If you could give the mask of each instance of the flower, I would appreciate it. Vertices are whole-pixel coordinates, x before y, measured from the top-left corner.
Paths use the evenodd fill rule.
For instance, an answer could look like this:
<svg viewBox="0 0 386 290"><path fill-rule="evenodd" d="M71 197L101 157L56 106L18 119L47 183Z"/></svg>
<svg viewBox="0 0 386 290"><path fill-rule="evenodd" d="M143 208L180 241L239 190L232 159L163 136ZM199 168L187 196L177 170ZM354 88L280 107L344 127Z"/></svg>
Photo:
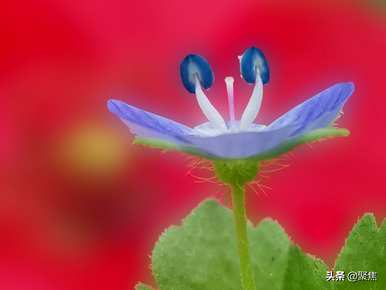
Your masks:
<svg viewBox="0 0 386 290"><path fill-rule="evenodd" d="M231 76L225 78L228 96L230 120L226 121L211 103L204 91L212 86L214 79L212 70L206 59L198 55L189 55L185 57L180 66L180 73L183 84L188 91L195 94L198 104L208 121L193 128L155 114L140 109L118 100L108 100L108 109L122 120L136 136L136 142L163 149L175 149L214 160L241 160L248 159L261 160L273 158L287 151L300 144L328 137L348 136L349 130L334 127L334 122L341 115L343 106L354 91L354 83L337 83L295 107L268 125L255 124L254 121L261 107L263 96L263 86L269 82L269 68L266 58L260 49L252 47L244 52L240 58L240 65L241 75L243 79L254 86L250 99L242 115L240 120L236 120L234 110L234 97L233 86L234 80Z"/></svg>

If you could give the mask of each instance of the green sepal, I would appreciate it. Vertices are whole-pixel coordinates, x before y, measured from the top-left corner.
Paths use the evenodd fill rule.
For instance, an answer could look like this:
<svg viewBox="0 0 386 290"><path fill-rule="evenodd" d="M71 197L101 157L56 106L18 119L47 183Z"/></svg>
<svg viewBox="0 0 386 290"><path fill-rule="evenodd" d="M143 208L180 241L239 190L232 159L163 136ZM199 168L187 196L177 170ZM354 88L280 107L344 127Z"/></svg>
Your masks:
<svg viewBox="0 0 386 290"><path fill-rule="evenodd" d="M232 186L236 186L238 185L242 186L247 183L252 182L255 178L259 170L259 162L253 159L243 159L245 160L239 159L241 160L217 160L213 161L214 171L218 180L224 183Z"/></svg>
<svg viewBox="0 0 386 290"><path fill-rule="evenodd" d="M285 142L279 146L273 149L251 157L244 159L245 160L254 160L259 161L273 159L279 156L288 152L298 146L303 144L310 143L320 140L328 138L341 137L346 137L350 134L349 130L342 128L338 128L331 127L327 128L319 129L310 132L290 141ZM160 139L142 138L136 137L133 144L139 144L144 145L150 147L168 151L171 150L180 151L192 155L200 157L211 160L233 160L235 159L219 158L212 156L193 147L178 145L170 142L159 140Z"/></svg>

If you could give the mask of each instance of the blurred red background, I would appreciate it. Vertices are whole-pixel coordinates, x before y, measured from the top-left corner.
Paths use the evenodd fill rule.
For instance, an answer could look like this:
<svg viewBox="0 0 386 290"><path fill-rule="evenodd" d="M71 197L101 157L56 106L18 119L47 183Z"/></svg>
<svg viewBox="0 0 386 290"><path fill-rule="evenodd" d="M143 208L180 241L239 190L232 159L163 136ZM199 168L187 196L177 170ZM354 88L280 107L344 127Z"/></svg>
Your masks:
<svg viewBox="0 0 386 290"><path fill-rule="evenodd" d="M5 0L0 11L0 180L0 289L55 289L132 289L137 280L152 282L149 269L151 249L159 234L172 223L176 223L204 198L215 197L227 203L226 189L216 184L202 183L195 176L208 176L207 172L196 168L191 172L192 159L177 153L165 153L130 145L132 136L106 109L106 100L111 96L190 125L196 125L204 120L194 99L185 92L179 80L178 65L183 56L192 52L206 55L214 68L217 82L210 93L213 102L226 113L224 76L239 76L237 56L246 48L252 45L262 48L270 61L272 80L267 88L259 122L267 123L296 104L335 82L352 80L358 89L345 108L345 115L338 123L352 131L350 138L332 140L299 149L274 167L290 166L277 172L265 171L261 187L249 192L249 216L255 223L265 216L275 217L303 249L332 263L353 224L363 212L372 211L380 219L385 216L386 144L385 126L386 88L383 71L386 66L386 11L374 1L267 1L169 1L61 1L50 0L13 2ZM245 104L250 88L237 78L235 86L239 114Z"/></svg>

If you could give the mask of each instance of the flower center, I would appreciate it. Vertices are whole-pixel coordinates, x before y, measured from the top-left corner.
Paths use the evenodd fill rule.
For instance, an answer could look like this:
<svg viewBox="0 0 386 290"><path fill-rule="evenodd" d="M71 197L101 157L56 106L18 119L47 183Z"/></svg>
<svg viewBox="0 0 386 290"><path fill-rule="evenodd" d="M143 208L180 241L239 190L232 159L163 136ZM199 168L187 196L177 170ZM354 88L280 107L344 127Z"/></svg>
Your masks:
<svg viewBox="0 0 386 290"><path fill-rule="evenodd" d="M261 107L263 96L263 84L259 71L256 75L256 81L249 101L241 117L240 121L237 121L235 115L234 88L233 86L234 82L234 78L229 76L225 78L228 98L229 119L228 126L224 119L205 94L202 88L198 76L195 77L195 93L197 101L203 113L209 121L211 128L220 133L230 131L244 131L251 127L259 112Z"/></svg>

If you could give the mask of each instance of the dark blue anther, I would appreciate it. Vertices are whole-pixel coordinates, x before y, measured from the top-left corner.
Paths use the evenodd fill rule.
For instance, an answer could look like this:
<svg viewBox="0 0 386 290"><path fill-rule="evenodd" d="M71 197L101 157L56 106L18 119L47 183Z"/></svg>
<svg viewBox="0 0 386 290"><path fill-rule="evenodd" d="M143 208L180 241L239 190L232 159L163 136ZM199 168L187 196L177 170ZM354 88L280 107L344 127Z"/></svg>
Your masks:
<svg viewBox="0 0 386 290"><path fill-rule="evenodd" d="M250 84L254 84L256 80L256 74L258 70L263 83L264 84L268 83L270 78L270 73L268 63L265 56L261 50L255 47L252 47L245 50L245 51L241 57L240 64L240 68L241 74L243 78L246 82Z"/></svg>
<svg viewBox="0 0 386 290"><path fill-rule="evenodd" d="M212 70L207 60L199 55L191 54L186 56L183 60L180 65L180 76L184 86L190 93L195 93L195 86L196 79L197 77L202 87L206 89L210 88L213 83L214 79L214 75Z"/></svg>

